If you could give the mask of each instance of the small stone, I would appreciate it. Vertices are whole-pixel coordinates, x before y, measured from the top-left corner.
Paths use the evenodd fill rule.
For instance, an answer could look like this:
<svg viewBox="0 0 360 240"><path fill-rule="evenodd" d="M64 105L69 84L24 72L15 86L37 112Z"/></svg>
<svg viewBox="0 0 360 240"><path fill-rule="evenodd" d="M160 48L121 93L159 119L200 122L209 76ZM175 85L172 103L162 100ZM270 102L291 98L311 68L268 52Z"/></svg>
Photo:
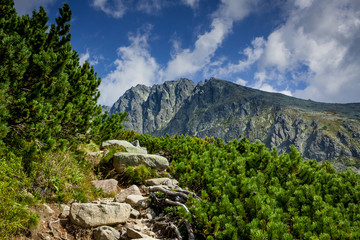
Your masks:
<svg viewBox="0 0 360 240"><path fill-rule="evenodd" d="M150 203L147 197L144 197L140 195L128 195L126 199L126 203L130 204L132 207L137 208L145 208L149 207Z"/></svg>
<svg viewBox="0 0 360 240"><path fill-rule="evenodd" d="M178 186L178 181L174 179L166 178L153 178L155 179L151 179L145 180L145 182L148 186L152 186L163 185L167 186L173 189L177 186Z"/></svg>
<svg viewBox="0 0 360 240"><path fill-rule="evenodd" d="M141 214L138 210L134 209L132 209L130 215L131 218L137 219Z"/></svg>
<svg viewBox="0 0 360 240"><path fill-rule="evenodd" d="M147 208L145 211L145 217L149 219L153 219L157 216L156 215L155 211L151 208Z"/></svg>
<svg viewBox="0 0 360 240"><path fill-rule="evenodd" d="M41 217L49 217L53 215L55 213L53 209L46 204L44 203L45 204L35 206L36 213L37 211Z"/></svg>
<svg viewBox="0 0 360 240"><path fill-rule="evenodd" d="M94 239L97 240L118 240L120 237L120 232L113 228L108 226L101 226L96 228L95 228L93 233L94 235Z"/></svg>
<svg viewBox="0 0 360 240"><path fill-rule="evenodd" d="M69 216L70 212L70 207L67 205L62 204L61 206L62 210L62 213L60 214L60 218L67 218Z"/></svg>
<svg viewBox="0 0 360 240"><path fill-rule="evenodd" d="M141 195L140 189L135 185L133 185L128 188L123 190L118 194L115 196L114 200L115 202L119 202L121 203L126 201L127 196L132 195Z"/></svg>
<svg viewBox="0 0 360 240"><path fill-rule="evenodd" d="M131 239L145 238L149 237L148 235L144 234L139 231L132 228L127 228L127 236Z"/></svg>

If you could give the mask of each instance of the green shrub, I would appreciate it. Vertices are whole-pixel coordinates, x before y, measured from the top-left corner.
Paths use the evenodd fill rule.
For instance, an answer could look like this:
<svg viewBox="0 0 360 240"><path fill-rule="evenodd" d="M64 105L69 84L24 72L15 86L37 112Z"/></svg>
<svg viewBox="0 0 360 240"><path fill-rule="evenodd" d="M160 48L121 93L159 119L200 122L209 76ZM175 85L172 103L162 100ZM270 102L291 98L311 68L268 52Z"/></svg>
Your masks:
<svg viewBox="0 0 360 240"><path fill-rule="evenodd" d="M29 188L30 181L24 173L21 162L21 158L15 156L14 154L1 152L0 157L0 230L0 236L4 239L8 239L14 236L22 230L29 228L29 227L37 225L38 221L38 215L28 212L28 207L36 200L27 193L26 189Z"/></svg>

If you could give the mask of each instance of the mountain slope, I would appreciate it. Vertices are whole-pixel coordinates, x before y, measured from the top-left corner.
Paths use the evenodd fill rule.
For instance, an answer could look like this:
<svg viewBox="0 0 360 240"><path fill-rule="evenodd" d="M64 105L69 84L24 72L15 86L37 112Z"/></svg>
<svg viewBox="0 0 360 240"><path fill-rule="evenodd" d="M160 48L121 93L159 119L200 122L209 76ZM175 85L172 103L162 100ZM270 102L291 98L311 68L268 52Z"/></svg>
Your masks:
<svg viewBox="0 0 360 240"><path fill-rule="evenodd" d="M200 83L196 86L192 81L186 79L170 82L166 82L162 85L155 85L150 88L146 86L146 94L140 93L144 86L139 85L125 93L111 108L111 112L127 111L130 120L126 127L141 133L150 133L155 136L170 134L184 134L195 135L199 137L212 136L229 141L242 135L253 141L259 139L269 147L277 147L280 153L286 151L293 143L305 158L321 160L336 160L346 164L359 166L360 154L360 103L344 104L331 104L299 99L275 93L270 93L241 86L222 80L212 78L204 83Z"/></svg>

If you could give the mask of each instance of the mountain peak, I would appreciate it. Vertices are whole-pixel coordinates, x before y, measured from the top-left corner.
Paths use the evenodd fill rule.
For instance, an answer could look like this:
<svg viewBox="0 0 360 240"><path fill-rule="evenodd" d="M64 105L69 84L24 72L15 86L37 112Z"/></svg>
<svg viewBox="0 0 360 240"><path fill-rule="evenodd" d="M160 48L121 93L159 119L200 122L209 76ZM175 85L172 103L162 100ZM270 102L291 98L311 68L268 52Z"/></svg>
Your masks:
<svg viewBox="0 0 360 240"><path fill-rule="evenodd" d="M318 160L331 160L338 159L360 160L360 103L348 104L337 104L321 103L292 97L277 93L270 93L235 84L221 79L213 78L197 84L185 78L174 81L168 81L163 84L146 87L132 89L133 94L126 92L112 107L111 112L124 111L128 112L129 121L125 123L125 127L140 133L149 133L156 136L168 134L184 134L195 135L199 137L212 136L229 141L241 135L245 136L251 141L260 140L265 143L268 148L277 147L280 152L286 152L290 145L295 145L305 158L314 158Z"/></svg>

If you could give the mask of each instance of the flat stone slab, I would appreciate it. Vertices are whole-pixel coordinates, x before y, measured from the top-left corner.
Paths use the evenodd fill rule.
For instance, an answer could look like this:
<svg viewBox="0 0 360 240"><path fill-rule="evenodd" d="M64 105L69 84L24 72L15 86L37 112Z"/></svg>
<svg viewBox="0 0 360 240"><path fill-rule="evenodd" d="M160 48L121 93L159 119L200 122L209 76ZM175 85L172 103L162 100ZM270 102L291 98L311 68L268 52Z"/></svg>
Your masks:
<svg viewBox="0 0 360 240"><path fill-rule="evenodd" d="M105 225L113 225L121 223L125 223L128 219L130 215L131 209L132 209L130 205L126 203L119 203L113 202L108 204L86 203L73 203L70 208L70 218L71 222L82 227L87 228L100 226Z"/></svg>
<svg viewBox="0 0 360 240"><path fill-rule="evenodd" d="M113 165L116 170L120 173L124 171L126 167L130 166L134 166L135 167L140 165L144 165L147 167L156 169L161 170L165 170L169 168L169 164L168 160L164 157L158 155L150 154L129 153L125 153L121 152L122 153L118 153L114 154L113 159Z"/></svg>
<svg viewBox="0 0 360 240"><path fill-rule="evenodd" d="M115 146L119 146L124 147L127 152L147 154L147 150L145 148L141 147L137 144L137 146L135 146L131 143L127 141L123 140L108 140L104 142L103 142L101 146L101 148L110 148Z"/></svg>

